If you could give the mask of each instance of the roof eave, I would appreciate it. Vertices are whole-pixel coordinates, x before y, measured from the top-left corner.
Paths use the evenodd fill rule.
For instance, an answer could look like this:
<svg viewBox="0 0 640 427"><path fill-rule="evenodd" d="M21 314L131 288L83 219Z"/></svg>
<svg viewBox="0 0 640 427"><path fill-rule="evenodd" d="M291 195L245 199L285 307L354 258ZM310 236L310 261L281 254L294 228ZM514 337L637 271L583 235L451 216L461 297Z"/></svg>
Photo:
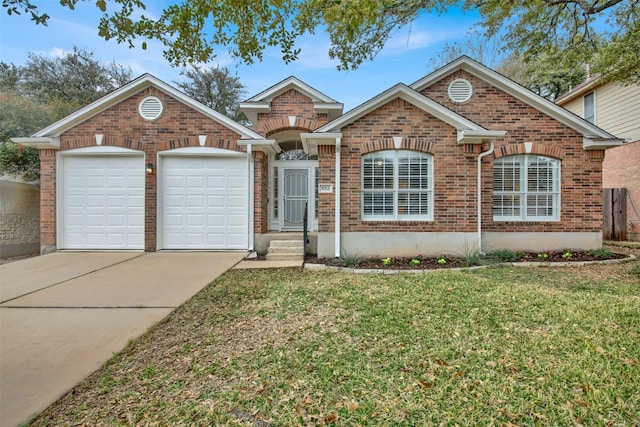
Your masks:
<svg viewBox="0 0 640 427"><path fill-rule="evenodd" d="M62 133L108 109L127 98L151 86L155 87L227 128L239 134L242 139L261 139L260 135L241 125L190 97L164 82L149 74L145 74L131 82L80 109L66 117L35 133L32 137L59 137Z"/></svg>
<svg viewBox="0 0 640 427"><path fill-rule="evenodd" d="M478 130L458 130L457 135L457 142L460 144L479 144L491 142L498 138L502 137L506 135L507 131Z"/></svg>
<svg viewBox="0 0 640 427"><path fill-rule="evenodd" d="M562 107L545 98L541 97L506 77L467 57L463 56L417 81L409 87L419 92L439 80L459 69L490 83L505 92L571 128L584 135L594 135L600 138L615 138L614 136L594 125L576 116Z"/></svg>
<svg viewBox="0 0 640 427"><path fill-rule="evenodd" d="M21 145L38 149L59 149L60 145L60 137L15 137L10 140Z"/></svg>
<svg viewBox="0 0 640 427"><path fill-rule="evenodd" d="M242 140L237 140L237 145L246 150L250 144L252 151L259 151L263 152L267 154L276 154L281 152L281 149L276 140L254 139L252 140L246 139Z"/></svg>
<svg viewBox="0 0 640 427"><path fill-rule="evenodd" d="M604 150L613 148L624 144L624 140L617 138L601 138L593 136L592 137L586 136L583 139L583 150L587 151L600 150Z"/></svg>

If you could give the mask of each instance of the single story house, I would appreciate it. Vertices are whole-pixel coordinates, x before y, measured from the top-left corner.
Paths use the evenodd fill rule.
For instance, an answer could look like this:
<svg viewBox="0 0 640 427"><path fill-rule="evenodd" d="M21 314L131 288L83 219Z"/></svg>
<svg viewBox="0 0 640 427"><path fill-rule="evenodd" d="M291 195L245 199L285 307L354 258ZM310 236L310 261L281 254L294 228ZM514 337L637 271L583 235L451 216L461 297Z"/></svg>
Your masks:
<svg viewBox="0 0 640 427"><path fill-rule="evenodd" d="M41 250L219 250L266 251L271 240L302 230L305 205L314 242L312 251L325 258L347 253L365 256L461 254L476 249L549 250L598 248L602 242L601 184L604 150L622 143L614 136L467 57L461 57L410 85L397 84L343 115L342 104L291 76L240 104L252 124L244 127L147 74L27 138L14 138L18 142L41 149Z"/></svg>

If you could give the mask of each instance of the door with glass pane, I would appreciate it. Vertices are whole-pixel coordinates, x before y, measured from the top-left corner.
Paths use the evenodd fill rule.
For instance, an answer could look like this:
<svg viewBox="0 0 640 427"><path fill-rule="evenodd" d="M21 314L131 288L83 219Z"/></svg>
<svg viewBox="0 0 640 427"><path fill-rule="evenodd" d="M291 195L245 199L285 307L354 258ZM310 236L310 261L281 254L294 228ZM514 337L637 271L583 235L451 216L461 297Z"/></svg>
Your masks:
<svg viewBox="0 0 640 427"><path fill-rule="evenodd" d="M282 189L282 201L281 228L289 230L302 230L305 206L309 200L309 168L291 168L283 167L281 183Z"/></svg>

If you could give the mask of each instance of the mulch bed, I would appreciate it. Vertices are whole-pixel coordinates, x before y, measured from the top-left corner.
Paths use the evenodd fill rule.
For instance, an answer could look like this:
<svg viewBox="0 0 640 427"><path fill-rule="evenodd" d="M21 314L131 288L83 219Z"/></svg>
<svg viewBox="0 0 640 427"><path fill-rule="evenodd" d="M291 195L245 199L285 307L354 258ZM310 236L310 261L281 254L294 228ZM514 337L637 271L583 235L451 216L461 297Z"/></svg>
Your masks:
<svg viewBox="0 0 640 427"><path fill-rule="evenodd" d="M439 257L389 257L385 263L385 257L369 257L361 259L357 265L346 265L343 260L336 258L319 258L311 256L307 256L305 262L312 264L322 264L330 266L347 267L361 269L382 269L405 270L436 269L445 269L467 267L478 265L487 264L487 258L482 259L480 263L470 263L465 259L445 256ZM599 256L589 251L572 251L570 257L563 257L564 252L544 252L548 257L539 257L539 253L535 252L523 252L521 258L510 262L566 262L599 261L626 258L626 254L612 253L607 256ZM415 262L411 263L413 259L420 260L419 264ZM488 259L491 261L499 261L492 259Z"/></svg>

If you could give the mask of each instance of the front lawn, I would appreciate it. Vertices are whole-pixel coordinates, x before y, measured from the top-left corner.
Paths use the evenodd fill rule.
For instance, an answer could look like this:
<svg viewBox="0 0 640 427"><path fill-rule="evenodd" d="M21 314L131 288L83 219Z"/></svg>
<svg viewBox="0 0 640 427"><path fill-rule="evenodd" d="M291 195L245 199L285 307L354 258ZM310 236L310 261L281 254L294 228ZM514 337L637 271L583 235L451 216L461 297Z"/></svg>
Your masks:
<svg viewBox="0 0 640 427"><path fill-rule="evenodd" d="M493 268L463 272L446 271L425 275L361 275L332 272L302 272L298 270L236 270L225 274L124 351L36 419L32 425L244 425L249 426L354 425L640 425L640 278L634 263L576 268Z"/></svg>

